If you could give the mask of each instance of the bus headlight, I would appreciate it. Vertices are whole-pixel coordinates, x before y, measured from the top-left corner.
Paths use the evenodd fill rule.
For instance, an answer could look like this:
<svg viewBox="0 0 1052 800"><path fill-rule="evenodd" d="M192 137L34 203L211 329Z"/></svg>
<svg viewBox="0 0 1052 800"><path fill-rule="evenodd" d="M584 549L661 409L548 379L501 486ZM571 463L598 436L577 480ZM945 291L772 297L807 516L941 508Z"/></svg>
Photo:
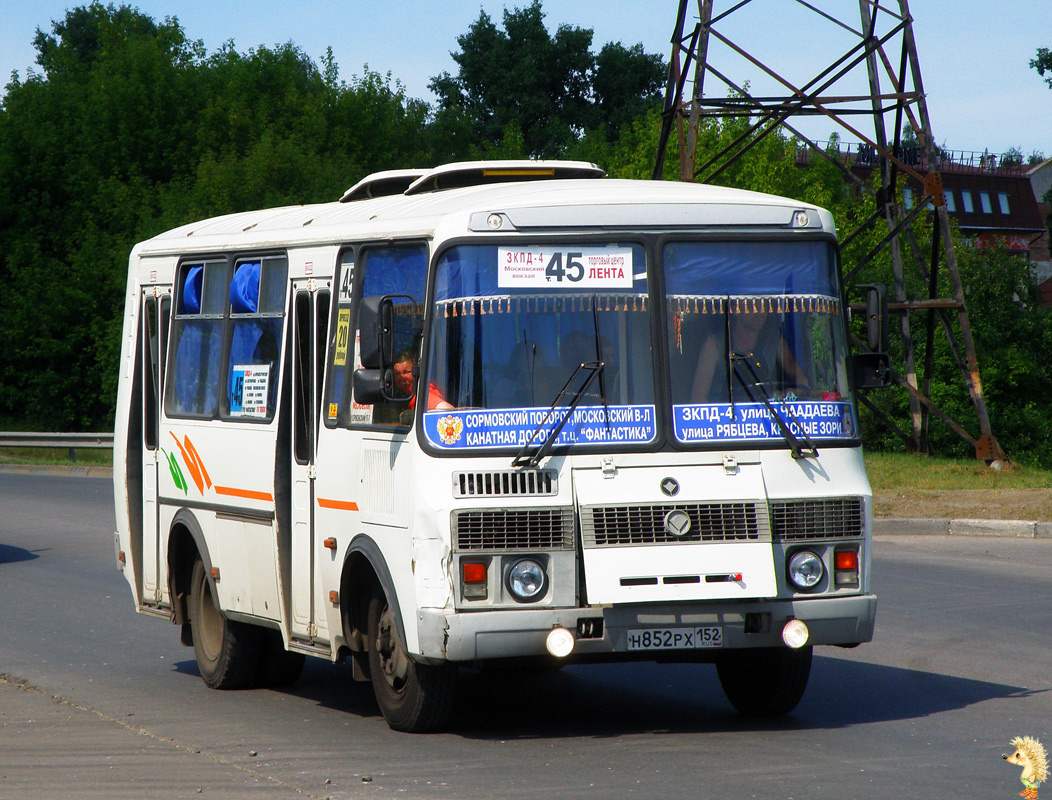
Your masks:
<svg viewBox="0 0 1052 800"><path fill-rule="evenodd" d="M542 565L533 559L521 559L513 564L508 571L506 579L506 586L513 597L520 602L533 602L539 599L545 594L547 586L547 575Z"/></svg>
<svg viewBox="0 0 1052 800"><path fill-rule="evenodd" d="M814 588L824 576L824 566L821 558L814 552L807 550L801 550L794 553L789 560L788 567L788 577L793 586L801 590L808 590Z"/></svg>

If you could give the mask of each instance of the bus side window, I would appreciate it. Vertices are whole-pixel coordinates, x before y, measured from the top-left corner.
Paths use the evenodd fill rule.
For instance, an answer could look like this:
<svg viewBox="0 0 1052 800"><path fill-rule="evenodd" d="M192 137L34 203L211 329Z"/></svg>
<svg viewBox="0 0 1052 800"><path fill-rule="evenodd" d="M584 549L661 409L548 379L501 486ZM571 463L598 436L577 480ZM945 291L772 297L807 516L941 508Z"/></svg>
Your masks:
<svg viewBox="0 0 1052 800"><path fill-rule="evenodd" d="M333 309L333 318L327 353L328 365L325 390L322 395L322 417L327 427L345 426L349 423L351 404L350 381L358 350L354 345L351 321L355 264L354 250L348 249L342 253L338 264L335 284L338 288Z"/></svg>
<svg viewBox="0 0 1052 800"><path fill-rule="evenodd" d="M423 301L425 295L428 252L425 247L418 245L369 248L363 251L360 267L363 273L361 285L361 297L394 295L393 352L395 356L395 382L394 391L398 399L380 402L370 406L355 405L351 420L352 424L399 426L410 424L416 398L415 393L418 387L407 372L419 363L421 342ZM358 353L356 347L354 363L358 364Z"/></svg>
<svg viewBox="0 0 1052 800"><path fill-rule="evenodd" d="M283 327L282 323L287 282L287 259L281 256L239 260L236 264L229 291L231 326L229 361L226 377L226 400L223 411L226 417L241 419L268 420L273 417L276 398Z"/></svg>
<svg viewBox="0 0 1052 800"><path fill-rule="evenodd" d="M172 336L170 379L166 388L166 412L171 416L187 416L211 418L215 413L219 382L228 266L224 260L183 263L178 271L176 310Z"/></svg>

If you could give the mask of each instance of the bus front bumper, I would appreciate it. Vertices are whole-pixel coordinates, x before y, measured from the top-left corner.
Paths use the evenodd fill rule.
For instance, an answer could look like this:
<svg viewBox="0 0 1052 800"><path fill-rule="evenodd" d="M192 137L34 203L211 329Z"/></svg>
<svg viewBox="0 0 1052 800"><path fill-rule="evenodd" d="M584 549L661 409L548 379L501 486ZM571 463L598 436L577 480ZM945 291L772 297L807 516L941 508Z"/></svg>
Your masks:
<svg viewBox="0 0 1052 800"><path fill-rule="evenodd" d="M852 646L872 640L877 603L875 594L825 598L757 601L729 604L683 603L654 605L610 606L597 608L530 609L457 613L426 609L418 611L420 657L461 662L545 655L547 634L555 627L567 628L575 637L573 656L605 658L637 658L649 652L656 658L677 657L692 661L728 649L784 646L781 636L782 628L791 618L805 622L809 632L808 644ZM722 642L720 647L685 650L630 650L629 635L637 637L641 631L684 630L719 627Z"/></svg>

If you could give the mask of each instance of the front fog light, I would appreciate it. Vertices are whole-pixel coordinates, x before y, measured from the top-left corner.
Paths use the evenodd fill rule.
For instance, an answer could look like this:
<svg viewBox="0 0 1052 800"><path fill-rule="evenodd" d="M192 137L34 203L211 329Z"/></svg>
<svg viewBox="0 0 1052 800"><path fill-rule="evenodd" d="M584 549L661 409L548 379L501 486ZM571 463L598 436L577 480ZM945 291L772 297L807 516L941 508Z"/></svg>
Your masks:
<svg viewBox="0 0 1052 800"><path fill-rule="evenodd" d="M802 550L791 555L788 566L788 574L790 582L799 589L804 590L814 588L824 576L824 566L820 557L812 551Z"/></svg>
<svg viewBox="0 0 1052 800"><path fill-rule="evenodd" d="M807 643L809 636L809 631L805 623L798 619L792 619L787 622L783 628L782 634L782 638L785 644L791 648L798 649Z"/></svg>
<svg viewBox="0 0 1052 800"><path fill-rule="evenodd" d="M569 655L573 651L575 644L575 640L573 634L565 628L561 627L557 627L552 629L546 638L546 646L550 654L558 658L563 658Z"/></svg>
<svg viewBox="0 0 1052 800"><path fill-rule="evenodd" d="M513 564L507 573L506 586L515 599L521 602L532 602L538 600L544 595L547 585L547 576L541 564L531 559L522 559Z"/></svg>

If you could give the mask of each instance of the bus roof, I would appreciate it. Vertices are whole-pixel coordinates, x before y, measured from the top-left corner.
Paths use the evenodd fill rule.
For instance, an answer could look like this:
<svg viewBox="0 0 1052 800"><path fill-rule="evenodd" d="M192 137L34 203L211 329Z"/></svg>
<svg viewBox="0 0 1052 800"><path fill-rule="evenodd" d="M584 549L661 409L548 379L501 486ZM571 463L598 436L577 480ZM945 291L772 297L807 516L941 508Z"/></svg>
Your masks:
<svg viewBox="0 0 1052 800"><path fill-rule="evenodd" d="M463 177L450 178L451 164L423 174L418 170L381 173L366 178L346 193L342 201L244 212L197 221L168 231L136 246L140 256L374 239L466 235L470 233L631 230L681 230L685 228L746 228L834 230L830 214L814 205L791 199L730 188L691 183L601 178L603 171L582 162L473 162L461 166L492 173L477 185L461 185ZM373 197L353 190L390 177L403 181L418 174L410 185L416 190ZM510 176L502 183L496 171L526 164L542 168L549 164L575 165L543 176L543 180L526 180L520 175ZM429 186L453 185L457 188L426 190ZM581 177L562 178L561 174L575 174Z"/></svg>

